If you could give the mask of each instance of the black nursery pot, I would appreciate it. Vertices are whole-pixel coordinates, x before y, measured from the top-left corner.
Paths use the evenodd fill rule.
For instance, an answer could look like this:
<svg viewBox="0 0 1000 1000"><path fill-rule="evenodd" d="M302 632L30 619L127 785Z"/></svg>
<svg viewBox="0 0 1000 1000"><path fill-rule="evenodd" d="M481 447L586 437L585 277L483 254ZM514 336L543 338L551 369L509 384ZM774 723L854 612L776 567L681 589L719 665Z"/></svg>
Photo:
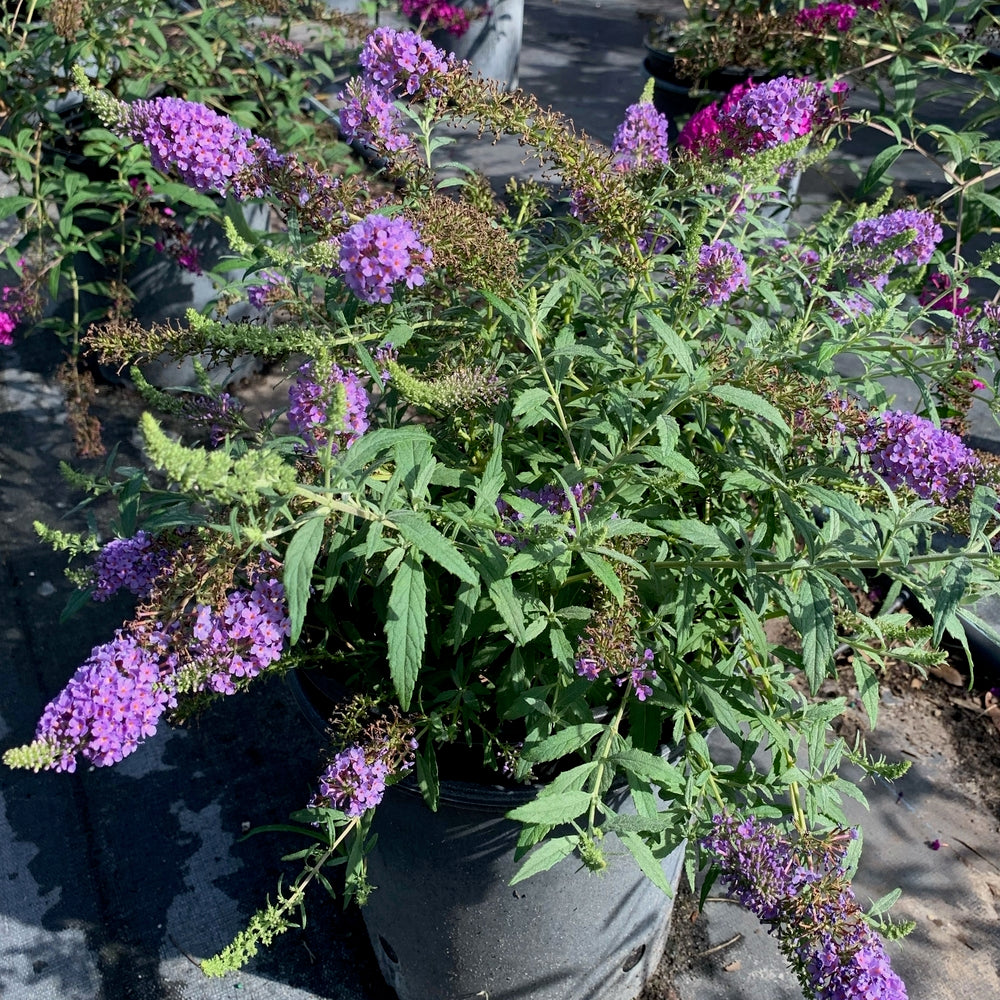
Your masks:
<svg viewBox="0 0 1000 1000"><path fill-rule="evenodd" d="M573 854L549 869L511 887L510 882L522 863L513 857L522 825L506 818L507 812L532 800L539 789L443 779L437 812L427 808L412 776L389 788L373 819L375 845L368 857L368 878L375 888L361 912L383 977L402 1000L460 1000L487 996L492 1000L632 1000L655 971L667 944L673 901L644 876L615 834L600 842L609 867L599 875L585 871ZM335 689L309 673L289 678L311 724L320 729L336 700ZM685 850L683 843L661 861L665 878L675 889L681 876ZM608 793L613 807L627 813L628 788L622 783Z"/></svg>

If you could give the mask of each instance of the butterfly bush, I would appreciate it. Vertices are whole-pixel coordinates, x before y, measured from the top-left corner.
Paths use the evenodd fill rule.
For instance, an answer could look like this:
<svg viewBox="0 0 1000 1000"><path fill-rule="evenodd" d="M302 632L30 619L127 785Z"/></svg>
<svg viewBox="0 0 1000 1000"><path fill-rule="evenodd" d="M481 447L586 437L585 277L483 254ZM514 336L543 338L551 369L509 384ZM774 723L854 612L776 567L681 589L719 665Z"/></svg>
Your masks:
<svg viewBox="0 0 1000 1000"><path fill-rule="evenodd" d="M197 189L266 200L277 223L251 240L231 227L228 236L247 274L226 287L226 305L242 290L250 317L239 325L209 314L151 331L158 350L230 357L251 349L267 358L283 388L259 415L236 387L172 395L138 383L148 404L180 424L178 438L151 412L140 423L149 469L98 474L87 485L120 503L115 543L51 532L50 540L72 554L98 553L75 578L98 599L124 589L142 602L111 644L99 647L45 714L34 742L4 754L10 766L69 770L78 758L112 764L151 736L162 716L179 720L290 669L322 669L341 689L314 795L294 823L309 839L302 876L205 970L221 975L297 918L304 888L325 865L345 861L347 895L367 895L363 849L383 797L417 765L421 791L433 807L453 756L484 763L486 782L538 783L539 799L524 812L563 832L528 852L525 873L575 854L584 868L602 869L605 849L632 856L663 889L655 861L682 845L772 928L810 998L904 997L884 946L901 928L865 918L850 891L841 796L858 794L838 762L888 780L904 771L840 737L830 723L842 706L819 695L838 670L838 647L852 646L861 708L877 723L881 669L891 655L920 669L944 655L932 643L972 599L1000 592L994 561L1000 530L999 466L974 448L963 424L972 395L991 403L1000 325L990 251L972 265L964 259L963 178L928 205L900 198L874 170L864 202L837 202L819 219L791 212L787 178L871 120L848 105L841 82L784 75L766 83L747 80L682 123L666 121L646 92L627 107L607 149L527 94L494 87L413 32L380 27L369 36L341 100L343 132L379 153L379 176L331 173L204 108L169 101L115 102L83 79L78 84L121 143L143 142L149 162ZM501 193L472 171L440 180L454 125L515 138L540 165L546 183L514 178ZM914 631L905 612L872 615L862 596L889 578L937 627ZM90 335L103 359L125 365L136 353L136 329L109 321ZM819 5L799 29L835 31L844 5ZM769 764L735 770L727 762L751 744ZM625 819L605 794L614 782L637 800ZM889 393L901 376L919 404L909 413ZM766 624L780 618L795 638L775 640ZM662 816L646 818L652 789Z"/></svg>

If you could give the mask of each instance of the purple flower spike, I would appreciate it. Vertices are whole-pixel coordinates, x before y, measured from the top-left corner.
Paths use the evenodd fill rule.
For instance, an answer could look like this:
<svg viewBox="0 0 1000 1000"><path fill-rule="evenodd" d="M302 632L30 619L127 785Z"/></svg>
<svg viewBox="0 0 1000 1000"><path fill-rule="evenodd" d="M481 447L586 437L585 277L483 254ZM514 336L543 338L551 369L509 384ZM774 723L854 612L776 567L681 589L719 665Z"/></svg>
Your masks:
<svg viewBox="0 0 1000 1000"><path fill-rule="evenodd" d="M339 239L339 268L348 287L360 300L371 303L390 303L395 285L401 282L410 288L424 284L424 266L431 265L432 253L421 241L417 229L403 216L390 217L378 214L371 214L348 229Z"/></svg>
<svg viewBox="0 0 1000 1000"><path fill-rule="evenodd" d="M873 470L881 476L892 489L905 485L923 499L951 500L965 487L973 487L981 464L975 453L964 444L958 436L938 427L928 420L911 413L896 411L878 414L870 418L858 443L861 452L867 454Z"/></svg>
<svg viewBox="0 0 1000 1000"><path fill-rule="evenodd" d="M614 164L616 171L625 171L663 166L669 162L668 134L668 119L650 103L637 103L628 107L623 121L616 130L611 148L615 156Z"/></svg>
<svg viewBox="0 0 1000 1000"><path fill-rule="evenodd" d="M159 718L166 709L175 706L172 675L176 665L176 656L169 652L165 637L154 630L140 636L119 631L113 641L94 648L88 659L76 672L62 692L46 706L36 730L36 739L53 744L62 755L52 769L69 772L75 771L78 754L98 766L112 765L134 752L145 739L155 733Z"/></svg>
<svg viewBox="0 0 1000 1000"><path fill-rule="evenodd" d="M289 391L290 402L288 416L292 431L305 440L307 453L314 454L329 440L332 452L336 453L342 448L347 448L367 430L369 397L357 376L332 365L326 377L317 381L313 363L308 363L299 368L300 376ZM341 385L344 392L346 408L338 426L330 426L331 417L330 410Z"/></svg>
<svg viewBox="0 0 1000 1000"><path fill-rule="evenodd" d="M445 53L413 31L400 31L387 27L379 27L368 36L359 58L360 65L369 80L390 92L394 91L411 96L419 95L425 90L434 97L442 92L436 77L448 71L452 62Z"/></svg>
<svg viewBox="0 0 1000 1000"><path fill-rule="evenodd" d="M381 85L362 78L354 78L348 83L346 91L339 96L346 103L340 113L340 124L345 140L359 142L383 154L397 153L413 147L412 139L404 132L401 116L390 95Z"/></svg>
<svg viewBox="0 0 1000 1000"><path fill-rule="evenodd" d="M856 287L869 280L876 288L883 289L888 282L890 272L898 265L924 265L929 262L937 245L943 237L943 230L929 211L899 210L875 218L862 220L854 224L848 233L848 282ZM883 249L886 242L909 231L915 231L911 241L891 251Z"/></svg>
<svg viewBox="0 0 1000 1000"><path fill-rule="evenodd" d="M715 816L712 832L701 844L721 870L720 877L735 898L769 927L807 994L821 1000L908 1000L903 981L894 973L880 937L865 920L844 871L844 833L811 846L790 842L774 827L760 824L752 817L739 821L732 817Z"/></svg>
<svg viewBox="0 0 1000 1000"><path fill-rule="evenodd" d="M700 249L695 278L707 294L707 303L711 305L719 305L729 300L736 291L750 287L746 262L737 248L727 241L720 240L704 246Z"/></svg>
<svg viewBox="0 0 1000 1000"><path fill-rule="evenodd" d="M143 143L149 149L153 166L164 172L175 170L183 181L199 191L213 191L224 195L232 190L235 176L256 163L256 152L274 153L268 142L255 137L251 131L238 126L229 119L200 104L175 98L158 98L149 101L141 100L131 105L127 131L132 138Z"/></svg>
<svg viewBox="0 0 1000 1000"><path fill-rule="evenodd" d="M325 800L350 817L359 817L368 809L376 807L381 801L385 792L385 779L389 773L388 765L381 756L376 756L370 763L362 746L353 745L337 754L319 779L319 798L311 804L319 805Z"/></svg>
<svg viewBox="0 0 1000 1000"><path fill-rule="evenodd" d="M94 583L93 600L100 602L106 601L123 587L142 599L149 596L153 582L169 563L169 555L165 549L154 547L154 539L141 529L134 537L126 539L114 539L103 546L95 558L93 568Z"/></svg>

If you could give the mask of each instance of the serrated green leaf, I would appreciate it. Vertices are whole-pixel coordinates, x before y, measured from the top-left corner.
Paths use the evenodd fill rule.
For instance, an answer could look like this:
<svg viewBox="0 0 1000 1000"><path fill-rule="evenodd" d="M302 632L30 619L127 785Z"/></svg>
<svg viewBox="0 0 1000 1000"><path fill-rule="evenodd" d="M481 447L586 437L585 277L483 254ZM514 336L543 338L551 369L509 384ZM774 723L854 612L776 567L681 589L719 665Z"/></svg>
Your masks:
<svg viewBox="0 0 1000 1000"><path fill-rule="evenodd" d="M805 575L799 587L791 593L788 610L789 619L802 637L802 654L803 666L811 691L816 692L832 665L836 642L833 608L828 585L824 580L810 573Z"/></svg>
<svg viewBox="0 0 1000 1000"><path fill-rule="evenodd" d="M670 791L680 791L683 786L681 774L675 766L671 764L660 755L633 748L610 755L609 762L621 769L645 781L659 785Z"/></svg>
<svg viewBox="0 0 1000 1000"><path fill-rule="evenodd" d="M419 511L398 510L390 513L388 518L397 528L400 535L433 561L466 583L475 584L478 578L452 541L435 528Z"/></svg>
<svg viewBox="0 0 1000 1000"><path fill-rule="evenodd" d="M946 630L953 632L955 613L967 588L973 565L966 557L956 556L947 566L943 574L935 599L933 611L934 632L932 641L935 646L939 645L943 638Z"/></svg>
<svg viewBox="0 0 1000 1000"><path fill-rule="evenodd" d="M507 813L507 817L518 822L544 824L554 826L571 822L589 809L591 801L590 793L582 791L565 791L554 795L541 794L534 800Z"/></svg>
<svg viewBox="0 0 1000 1000"><path fill-rule="evenodd" d="M426 585L420 559L411 551L406 556L395 573L388 603L388 616L385 624L390 674L402 711L408 710L422 662L426 636Z"/></svg>
<svg viewBox="0 0 1000 1000"><path fill-rule="evenodd" d="M718 384L712 386L710 390L711 394L721 401L729 403L745 413L759 416L787 434L789 430L786 422L780 411L772 404L759 395L741 387L728 384Z"/></svg>
<svg viewBox="0 0 1000 1000"><path fill-rule="evenodd" d="M533 763L538 763L556 760L585 746L604 730L604 726L597 723L582 723L562 730L539 743L528 747L522 753L523 759Z"/></svg>
<svg viewBox="0 0 1000 1000"><path fill-rule="evenodd" d="M573 835L548 839L530 854L528 858L508 884L514 885L534 875L547 870L572 853L578 841L578 837Z"/></svg>
<svg viewBox="0 0 1000 1000"><path fill-rule="evenodd" d="M290 627L290 643L295 645L300 635L309 598L313 569L321 547L324 536L325 522L323 516L319 515L310 518L297 529L287 547L284 561L283 582L287 601Z"/></svg>
<svg viewBox="0 0 1000 1000"><path fill-rule="evenodd" d="M616 600L620 605L624 602L625 596L623 584L615 573L611 564L606 560L590 551L585 550L580 553L584 562L594 575Z"/></svg>
<svg viewBox="0 0 1000 1000"><path fill-rule="evenodd" d="M514 592L512 580L508 577L503 577L489 584L489 593L500 616L519 644L523 644L525 640L525 628L523 610Z"/></svg>
<svg viewBox="0 0 1000 1000"><path fill-rule="evenodd" d="M639 834L624 830L620 835L620 839L632 855L641 870L650 880L655 885L663 891L668 898L672 898L675 893L666 876L660 862L654 855L652 851Z"/></svg>

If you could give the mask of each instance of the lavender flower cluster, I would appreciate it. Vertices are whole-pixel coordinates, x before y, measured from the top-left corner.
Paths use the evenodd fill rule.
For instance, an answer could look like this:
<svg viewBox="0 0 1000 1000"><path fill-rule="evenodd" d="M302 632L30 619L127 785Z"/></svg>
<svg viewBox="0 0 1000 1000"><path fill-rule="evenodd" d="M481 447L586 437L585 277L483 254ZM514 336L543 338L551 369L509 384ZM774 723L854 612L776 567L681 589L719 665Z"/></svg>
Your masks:
<svg viewBox="0 0 1000 1000"><path fill-rule="evenodd" d="M413 31L400 31L387 27L379 27L367 37L358 60L366 77L383 88L388 94L401 93L411 97L425 94L440 96L442 89L437 77L450 69L453 58Z"/></svg>
<svg viewBox="0 0 1000 1000"><path fill-rule="evenodd" d="M331 364L328 371L321 373L315 362L307 362L300 367L299 376L289 391L288 417L292 432L303 439L307 454L316 454L319 449L329 444L332 454L348 447L369 429L368 416L369 397L357 376Z"/></svg>
<svg viewBox="0 0 1000 1000"><path fill-rule="evenodd" d="M370 303L390 303L395 285L402 283L409 289L424 284L424 268L432 263L432 251L422 243L418 231L410 221L402 216L388 217L377 213L369 215L349 228L339 239L339 251L338 264L348 288L361 300Z"/></svg>
<svg viewBox="0 0 1000 1000"><path fill-rule="evenodd" d="M164 711L176 705L171 677L178 662L165 634L156 628L130 634L120 630L112 642L95 647L88 658L77 670L67 685L45 708L36 730L35 739L55 746L60 755L52 769L67 772L75 771L77 754L99 766L112 765L132 753L144 739L155 733L158 720Z"/></svg>
<svg viewBox="0 0 1000 1000"><path fill-rule="evenodd" d="M236 590L227 595L225 606L218 612L202 604L166 627L159 623L139 622L117 632L114 641L95 647L64 689L44 708L34 739L56 751L52 770L75 771L78 755L100 767L114 764L133 752L147 738L154 734L163 711L175 707L179 672L182 668L194 673L197 689L231 695L236 689L235 679L254 677L280 658L290 626L282 583L275 579L258 572L251 575L251 590ZM142 556L147 550L136 546Z"/></svg>
<svg viewBox="0 0 1000 1000"><path fill-rule="evenodd" d="M152 536L140 529L133 537L113 539L104 545L95 557L92 568L93 582L92 596L95 601L104 602L120 590L124 588L141 599L147 598L156 579L170 563L170 556L166 548L157 544Z"/></svg>
<svg viewBox="0 0 1000 1000"><path fill-rule="evenodd" d="M857 221L848 232L848 247L845 253L849 284L857 288L867 281L880 290L884 288L893 269L898 265L924 265L929 262L937 245L943 237L943 231L932 214L926 211L900 209L878 217ZM913 231L913 237L897 246L898 238Z"/></svg>
<svg viewBox="0 0 1000 1000"><path fill-rule="evenodd" d="M727 301L739 290L749 288L749 276L746 261L738 249L726 240L718 240L701 247L696 268L696 280L707 296L706 302L710 305L718 305Z"/></svg>
<svg viewBox="0 0 1000 1000"><path fill-rule="evenodd" d="M309 804L314 808L325 804L340 810L350 817L358 817L381 802L386 788L385 780L389 773L389 767L382 755L376 755L370 761L363 746L353 745L338 753L320 777L318 795Z"/></svg>
<svg viewBox="0 0 1000 1000"><path fill-rule="evenodd" d="M614 156L614 168L621 172L658 168L666 165L669 161L668 130L668 119L649 102L640 102L629 106L626 110L625 117L614 133L611 149Z"/></svg>
<svg viewBox="0 0 1000 1000"><path fill-rule="evenodd" d="M189 649L198 668L208 674L207 686L217 693L227 695L237 692L234 680L255 677L280 659L286 638L290 633L290 624L287 612L283 585L275 578L261 576L254 578L250 591L236 590L227 595L225 606L219 612L207 605L198 605L194 610L195 622L192 633L196 642Z"/></svg>
<svg viewBox="0 0 1000 1000"><path fill-rule="evenodd" d="M167 174L173 168L185 183L200 191L213 191L223 195L231 191L239 195L233 184L234 176L254 165L261 151L272 157L276 155L269 143L201 104L170 97L137 101L128 107L127 134L148 148L153 166Z"/></svg>
<svg viewBox="0 0 1000 1000"><path fill-rule="evenodd" d="M657 679L658 674L650 665L654 660L654 654L652 649L647 648L640 654L634 652L626 655L609 655L606 642L590 635L586 635L580 640L574 665L577 675L595 682L600 676L609 674L615 677L615 681L618 687L630 682L639 701L644 701L653 694L653 687L647 682ZM620 673L624 662L624 674Z"/></svg>
<svg viewBox="0 0 1000 1000"><path fill-rule="evenodd" d="M589 513L600 490L600 484L596 483L579 483L570 488L568 495L562 487L547 484L537 491L526 488L519 489L515 495L540 505L553 515L569 515L573 509L574 502L582 520ZM498 531L495 536L499 544L521 548L525 543L523 538L516 532L525 515L513 507L509 502L499 497L496 503L498 512L507 530ZM574 529L569 527L571 534Z"/></svg>
<svg viewBox="0 0 1000 1000"><path fill-rule="evenodd" d="M319 778L319 791L309 802L309 808L332 807L354 818L379 805L386 791L386 779L392 774L408 771L414 765L414 753L419 745L412 736L397 732L385 734L377 744L367 747L354 744L337 753Z"/></svg>
<svg viewBox="0 0 1000 1000"><path fill-rule="evenodd" d="M966 446L958 436L936 426L929 420L911 413L890 410L870 417L858 441L859 450L868 456L872 470L881 476L892 489L905 485L920 497L941 502L951 500L964 488L973 486L981 464L974 452Z"/></svg>
<svg viewBox="0 0 1000 1000"><path fill-rule="evenodd" d="M774 827L760 824L752 817L739 821L733 817L714 816L712 833L702 841L702 847L721 868L720 877L737 900L771 928L806 990L818 1000L906 1000L905 984L893 971L879 934L867 923L849 885L843 866L845 850L836 843L814 851L785 839Z"/></svg>

